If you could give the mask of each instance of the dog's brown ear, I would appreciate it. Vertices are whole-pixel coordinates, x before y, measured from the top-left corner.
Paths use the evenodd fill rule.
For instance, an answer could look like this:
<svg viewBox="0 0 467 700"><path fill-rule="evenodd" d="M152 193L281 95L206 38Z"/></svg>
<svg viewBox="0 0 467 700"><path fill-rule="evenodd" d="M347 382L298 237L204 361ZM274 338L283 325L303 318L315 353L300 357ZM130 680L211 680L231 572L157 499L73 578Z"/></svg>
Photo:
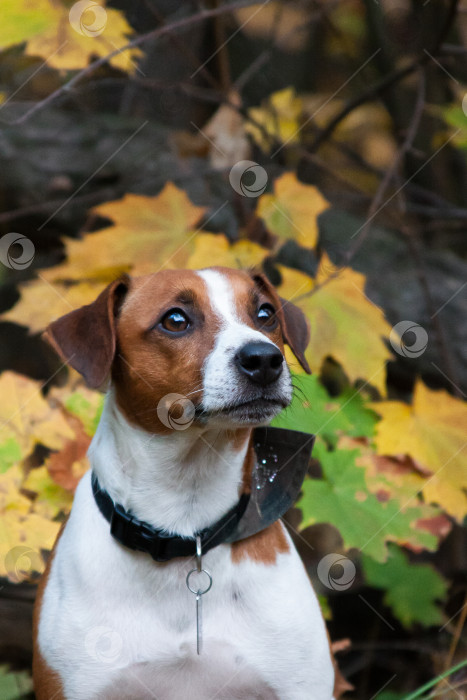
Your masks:
<svg viewBox="0 0 467 700"><path fill-rule="evenodd" d="M304 354L310 338L310 331L308 322L303 312L295 305L279 296L275 288L263 273L254 273L253 278L255 282L272 296L276 303L277 307L277 315L281 324L284 342L289 345L295 356L302 367L308 374L312 373Z"/></svg>
<svg viewBox="0 0 467 700"><path fill-rule="evenodd" d="M62 359L77 371L81 373L90 387L95 388L101 386L109 373L115 355L116 343L116 315L120 304L129 287L129 279L126 275L106 287L93 303L74 310L50 324L42 336L48 341Z"/></svg>

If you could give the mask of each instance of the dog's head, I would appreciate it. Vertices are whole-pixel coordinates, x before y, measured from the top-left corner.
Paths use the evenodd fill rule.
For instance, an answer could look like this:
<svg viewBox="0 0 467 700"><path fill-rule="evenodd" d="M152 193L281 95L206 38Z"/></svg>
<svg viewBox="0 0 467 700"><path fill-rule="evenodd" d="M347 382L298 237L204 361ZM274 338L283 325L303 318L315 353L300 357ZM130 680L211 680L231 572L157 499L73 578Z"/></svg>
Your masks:
<svg viewBox="0 0 467 700"><path fill-rule="evenodd" d="M298 307L279 298L274 288L263 275L219 267L196 271L164 271L138 278L125 277L110 284L93 303L73 311L49 325L45 336L62 358L83 375L90 386L97 389L110 375L119 407L131 422L151 432L164 434L172 427L184 428L190 425L221 425L235 427L264 424L290 403L292 392L290 374L283 355L284 343L289 345L301 366L310 372L304 353L309 337L306 319Z"/></svg>

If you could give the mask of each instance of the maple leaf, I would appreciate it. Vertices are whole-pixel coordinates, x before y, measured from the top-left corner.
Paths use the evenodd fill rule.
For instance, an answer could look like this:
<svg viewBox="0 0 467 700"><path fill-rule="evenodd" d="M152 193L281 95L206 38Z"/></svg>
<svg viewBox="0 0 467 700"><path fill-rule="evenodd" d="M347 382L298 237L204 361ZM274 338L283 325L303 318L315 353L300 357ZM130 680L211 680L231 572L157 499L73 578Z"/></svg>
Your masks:
<svg viewBox="0 0 467 700"><path fill-rule="evenodd" d="M252 107L247 111L252 120L246 123L245 129L264 152L268 152L272 146L278 143L298 143L300 135L300 125L299 120L303 110L302 100L297 96L294 87L289 87L272 94L263 102L261 107Z"/></svg>
<svg viewBox="0 0 467 700"><path fill-rule="evenodd" d="M26 55L43 57L51 67L68 70L83 68L93 56L102 57L126 45L132 30L121 12L111 8L107 8L103 0L90 0L86 3L80 2L68 5L59 1L53 2L49 0L2 0L2 22L0 26L0 47L8 46L26 41ZM136 60L142 53L137 49L132 49L118 54L111 59L112 65L125 71L132 72L136 69Z"/></svg>
<svg viewBox="0 0 467 700"><path fill-rule="evenodd" d="M67 241L66 248L67 259L64 263L41 272L40 279L24 284L21 289L21 298L15 307L2 315L3 319L29 326L32 333L43 330L52 320L82 305L93 301L106 285L125 272L140 275L155 272L159 269L183 267L195 245L196 224L205 212L205 208L193 205L185 193L169 182L156 197L127 194L123 199L105 203L94 208L91 212L111 219L115 222L101 231L86 234L82 239Z"/></svg>
<svg viewBox="0 0 467 700"><path fill-rule="evenodd" d="M128 194L120 200L107 202L91 209L91 213L111 219L114 223L98 232L86 234L82 240L70 240L66 247L67 261L43 272L43 278L50 282L65 281L97 280L108 283L124 272L140 275L154 272L158 269L182 267L193 249L196 231L195 226L207 209L193 205L185 192L179 189L172 183L168 183L156 197Z"/></svg>
<svg viewBox="0 0 467 700"><path fill-rule="evenodd" d="M211 266L222 266L243 269L258 267L270 252L250 240L240 240L231 245L225 235L221 234L197 234L194 244L194 251L188 260L186 266L191 269L200 269L206 266L207 262Z"/></svg>
<svg viewBox="0 0 467 700"><path fill-rule="evenodd" d="M34 508L35 513L47 519L52 520L62 511L69 512L72 502L72 495L67 491L52 480L46 466L31 470L21 487L35 493Z"/></svg>
<svg viewBox="0 0 467 700"><path fill-rule="evenodd" d="M338 449L358 449L360 454L356 459L356 465L365 467L365 477L368 489L371 493L375 494L380 502L385 502L391 499L397 499L403 507L416 504L420 510L420 515L414 526L417 529L427 530L439 539L444 538L452 528L452 524L448 517L439 511L438 507L419 502L419 497L424 481L424 477L411 458L405 457L401 459L380 456L375 453L374 446L370 444L367 438L353 438L348 431L348 435L341 435L338 442ZM420 551L420 547L411 545L410 548L416 551Z"/></svg>
<svg viewBox="0 0 467 700"><path fill-rule="evenodd" d="M41 278L23 283L20 288L20 299L14 307L0 316L1 320L10 321L28 327L31 334L41 332L51 321L85 304L92 303L105 286L106 282L85 282L69 285L58 282L51 283L45 280L41 273Z"/></svg>
<svg viewBox="0 0 467 700"><path fill-rule="evenodd" d="M41 553L42 549L51 550L53 546L61 526L59 522L52 521L33 512L23 516L12 508L3 515L0 521L0 577L6 577L14 583L34 577L34 574L42 573L45 567L45 563ZM20 561L26 558L26 566Z"/></svg>
<svg viewBox="0 0 467 700"><path fill-rule="evenodd" d="M306 351L306 357L313 371L319 371L324 360L330 356L341 364L352 383L358 379L366 379L368 383L376 387L383 396L385 392L385 363L392 357L383 340L389 337L391 328L384 317L383 311L369 301L364 292L365 276L349 268L345 268L333 277L336 270L327 257L323 255L315 280L296 270L280 267L283 282L278 289L280 294L297 305L303 310L311 325L311 333L310 342Z"/></svg>
<svg viewBox="0 0 467 700"><path fill-rule="evenodd" d="M384 590L384 602L403 625L409 627L418 622L424 626L439 625L444 617L438 603L446 598L448 584L438 572L428 564L411 563L401 549L395 546L390 546L387 562L381 563L377 562L367 556L362 555L362 565L366 580L372 587Z"/></svg>
<svg viewBox="0 0 467 700"><path fill-rule="evenodd" d="M272 421L272 425L276 427L311 433L321 438L334 447L337 443L340 435L345 434L355 436L373 436L377 419L376 414L366 406L360 394L352 389L344 392L338 397L331 398L317 375L302 375L292 374L292 380L297 389L294 394L291 404L277 417Z"/></svg>
<svg viewBox="0 0 467 700"><path fill-rule="evenodd" d="M60 528L60 524L33 512L33 503L20 492L24 477L23 472L19 465L14 465L0 476L0 577L6 577L15 583L31 577L36 573L41 573L45 565L41 552L42 548L51 549Z"/></svg>
<svg viewBox="0 0 467 700"><path fill-rule="evenodd" d="M419 379L415 387L412 405L394 401L374 403L372 407L383 419L378 423L375 441L378 453L382 455L408 455L432 474L422 480L421 488L426 501L440 504L445 511L461 522L467 513L467 497L465 493L467 486L467 468L465 460L467 412L466 404L450 395L445 391L431 391Z"/></svg>
<svg viewBox="0 0 467 700"><path fill-rule="evenodd" d="M20 700L33 692L33 686L32 679L28 671L10 671L7 666L0 666L0 697L4 700Z"/></svg>
<svg viewBox="0 0 467 700"><path fill-rule="evenodd" d="M323 472L323 479L307 479L303 486L303 495L297 505L303 512L302 528L317 523L329 523L338 529L346 549L356 547L378 561L385 561L387 556L387 541L432 550L436 549L437 539L427 531L414 529L414 525L423 515L423 510L418 507L401 507L398 501L394 500L382 503L367 489L364 469L356 464L356 458L359 454L359 450L345 450L327 451L324 445L318 441L314 449L314 456L320 461Z"/></svg>
<svg viewBox="0 0 467 700"><path fill-rule="evenodd" d="M73 432L59 409L50 406L41 393L41 387L40 383L13 372L4 372L0 378L0 394L3 398L0 407L0 446L15 440L22 456L27 456L32 450L36 443L40 443L52 449L60 449L68 438L73 437Z"/></svg>
<svg viewBox="0 0 467 700"><path fill-rule="evenodd" d="M318 239L318 216L329 207L329 204L316 187L301 183L294 173L286 173L274 181L274 194L263 194L259 200L256 213L264 222L268 230L282 239L294 239L302 246L312 248L316 246Z"/></svg>

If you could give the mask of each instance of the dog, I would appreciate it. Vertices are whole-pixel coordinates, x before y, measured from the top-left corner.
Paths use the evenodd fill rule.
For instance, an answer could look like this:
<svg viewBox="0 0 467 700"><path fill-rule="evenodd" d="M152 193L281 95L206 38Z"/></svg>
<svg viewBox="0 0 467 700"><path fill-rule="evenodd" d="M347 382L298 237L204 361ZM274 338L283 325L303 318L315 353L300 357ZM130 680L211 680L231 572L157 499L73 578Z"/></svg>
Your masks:
<svg viewBox="0 0 467 700"><path fill-rule="evenodd" d="M286 343L306 372L310 372L304 353L309 337L307 321L298 307L281 299L264 274L217 267L200 270L165 270L138 278L123 277L110 284L93 303L73 311L52 323L44 334L51 345L94 388L107 387L103 412L89 451L91 469L79 482L70 516L61 531L40 584L35 607L33 675L37 700L149 699L166 700L332 700L335 671L325 626L316 596L294 545L279 519L253 535L231 542L224 536L229 518L241 523L251 485L254 429L268 424L292 399L291 375L283 355Z"/></svg>

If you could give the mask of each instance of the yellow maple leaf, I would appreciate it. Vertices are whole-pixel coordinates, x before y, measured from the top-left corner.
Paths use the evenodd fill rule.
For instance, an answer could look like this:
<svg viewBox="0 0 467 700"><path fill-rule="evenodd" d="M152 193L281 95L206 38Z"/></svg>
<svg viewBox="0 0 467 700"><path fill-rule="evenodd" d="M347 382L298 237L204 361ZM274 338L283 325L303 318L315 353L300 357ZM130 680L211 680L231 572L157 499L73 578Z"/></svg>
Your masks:
<svg viewBox="0 0 467 700"><path fill-rule="evenodd" d="M50 283L43 278L41 273L41 279L29 281L20 286L20 299L14 307L0 316L4 320L13 322L28 327L31 333L37 333L44 330L47 325L52 321L80 306L90 303L95 300L106 284L105 282L86 282L70 285L58 282Z"/></svg>
<svg viewBox="0 0 467 700"><path fill-rule="evenodd" d="M330 356L340 363L351 381L363 379L378 389L383 396L385 393L386 361L392 357L382 339L389 337L391 328L385 319L382 310L368 300L364 292L365 276L349 268L345 268L338 273L327 257L323 256L315 280L300 272L288 268L280 267L283 282L278 289L280 294L300 307L308 318L311 328L310 342L305 354L313 371L319 371L325 358Z"/></svg>
<svg viewBox="0 0 467 700"><path fill-rule="evenodd" d="M31 501L22 494L19 490L24 477L22 469L19 464L14 464L4 473L0 475L0 512L3 516L9 509L20 515L27 515L31 509Z"/></svg>
<svg viewBox="0 0 467 700"><path fill-rule="evenodd" d="M245 124L245 129L264 152L269 152L272 146L278 143L298 143L300 136L300 124L299 120L303 110L302 100L296 96L294 87L289 87L272 94L263 102L261 107L251 107L248 111L252 121Z"/></svg>
<svg viewBox="0 0 467 700"><path fill-rule="evenodd" d="M0 394L2 398L0 405L0 444L10 439L16 440L25 456L31 452L35 444L39 442L52 449L60 449L64 444L66 440L72 438L74 434L65 419L60 410L49 405L42 395L40 382L35 381L13 372L6 371L0 377Z"/></svg>
<svg viewBox="0 0 467 700"><path fill-rule="evenodd" d="M92 302L106 285L125 272L137 275L155 272L159 269L183 267L195 246L196 226L206 208L193 205L185 192L169 182L156 197L128 194L123 199L105 203L94 208L92 212L113 220L113 224L98 232L86 234L82 239L67 241L66 248L67 259L60 265L41 271L40 279L21 285L21 298L17 305L1 316L5 319L28 326L32 332L37 332L44 329L50 321L82 305Z"/></svg>
<svg viewBox="0 0 467 700"><path fill-rule="evenodd" d="M437 503L460 522L467 513L467 497L464 490L467 489L467 465L465 460L467 413L467 407L465 403L451 396L445 391L433 391L428 388L419 380L415 387L412 405L396 401L388 401L374 404L373 409L383 417L377 426L376 445L379 455L407 455L433 473L424 480L422 488L426 501Z"/></svg>
<svg viewBox="0 0 467 700"><path fill-rule="evenodd" d="M41 549L51 550L55 541L61 526L59 522L49 520L35 513L31 513L24 516L12 509L5 513L0 520L0 577L5 577L16 583L30 579L35 574L44 572L45 564Z"/></svg>
<svg viewBox="0 0 467 700"><path fill-rule="evenodd" d="M264 222L268 230L282 239L294 239L302 246L312 248L316 246L318 238L318 216L329 207L329 204L316 187L302 183L297 179L296 174L289 172L276 179L274 186L274 194L263 194L258 203L256 213Z"/></svg>
<svg viewBox="0 0 467 700"><path fill-rule="evenodd" d="M54 519L61 511L69 512L73 498L71 493L70 493L53 481L49 474L46 465L31 471L22 485L22 487L38 494L34 501L34 512L43 517L50 520Z"/></svg>
<svg viewBox="0 0 467 700"><path fill-rule="evenodd" d="M193 205L185 192L179 189L172 183L168 183L156 197L128 194L120 200L107 202L92 209L92 213L111 219L115 223L99 232L86 234L82 240L72 240L67 243L67 260L62 264L44 271L43 278L50 282L77 280L97 280L108 283L124 271L139 275L157 271L157 269L182 267L194 248L195 226L207 209Z"/></svg>
<svg viewBox="0 0 467 700"><path fill-rule="evenodd" d="M0 577L6 577L13 582L20 582L31 578L33 574L42 572L44 568L44 562L41 549L51 549L58 533L60 527L60 523L52 521L33 511L33 503L20 492L24 477L22 469L18 465L14 465L0 476Z"/></svg>
<svg viewBox="0 0 467 700"><path fill-rule="evenodd" d="M132 29L120 11L106 7L104 0L80 0L74 3L64 3L57 0L2 0L2 22L0 26L0 48L26 41L26 55L43 57L51 67L68 70L78 69L87 65L92 56L102 57L126 45ZM134 71L136 67L136 59L142 54L137 48L117 54L111 61L112 65L128 72Z"/></svg>
<svg viewBox="0 0 467 700"><path fill-rule="evenodd" d="M188 260L186 266L190 269L200 269L209 264L209 266L222 266L243 269L258 267L264 259L270 252L252 241L246 240L240 240L231 245L225 235L221 234L198 234L195 240L195 250Z"/></svg>

